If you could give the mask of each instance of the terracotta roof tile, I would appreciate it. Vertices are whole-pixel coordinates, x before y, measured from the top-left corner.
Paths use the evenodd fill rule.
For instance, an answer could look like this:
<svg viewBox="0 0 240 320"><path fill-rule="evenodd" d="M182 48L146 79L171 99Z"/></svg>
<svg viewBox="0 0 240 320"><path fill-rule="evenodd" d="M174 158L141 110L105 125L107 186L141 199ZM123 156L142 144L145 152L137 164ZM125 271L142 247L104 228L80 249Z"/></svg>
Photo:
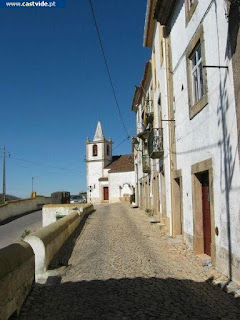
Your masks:
<svg viewBox="0 0 240 320"><path fill-rule="evenodd" d="M104 168L106 169L110 169L109 172L109 173L116 172L125 172L134 171L134 159L133 154L128 154L126 155L115 156L114 155L113 160L109 165Z"/></svg>

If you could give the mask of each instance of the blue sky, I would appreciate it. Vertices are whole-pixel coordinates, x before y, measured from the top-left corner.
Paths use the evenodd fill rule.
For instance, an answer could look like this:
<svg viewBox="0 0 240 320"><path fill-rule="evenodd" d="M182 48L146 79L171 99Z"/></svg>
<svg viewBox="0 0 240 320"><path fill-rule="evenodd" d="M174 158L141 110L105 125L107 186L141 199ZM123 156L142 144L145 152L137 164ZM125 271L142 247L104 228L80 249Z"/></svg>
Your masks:
<svg viewBox="0 0 240 320"><path fill-rule="evenodd" d="M4 145L11 156L6 158L6 180L7 194L23 197L30 197L32 176L39 176L34 181L34 188L38 194L47 195L58 190L67 190L74 194L86 189L85 159L85 143L87 137L93 139L97 123L100 118L106 138L112 137L115 147L127 137L120 120L105 68L88 0L66 0L66 8L0 8L0 103L1 107L0 144L1 149L0 184L2 180L2 149ZM138 85L142 77L145 63L150 57L149 49L142 47L146 0L92 0L104 47L123 118L130 135L134 135L135 122L134 115L130 110L135 85ZM131 153L130 141L127 141L114 150L114 154Z"/></svg>

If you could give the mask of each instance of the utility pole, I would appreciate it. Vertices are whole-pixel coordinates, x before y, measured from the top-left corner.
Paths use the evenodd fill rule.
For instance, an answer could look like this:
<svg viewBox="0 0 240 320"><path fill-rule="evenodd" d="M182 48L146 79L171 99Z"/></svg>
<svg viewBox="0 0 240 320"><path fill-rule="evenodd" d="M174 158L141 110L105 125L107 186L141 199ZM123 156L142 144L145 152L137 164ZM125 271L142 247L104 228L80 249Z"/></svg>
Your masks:
<svg viewBox="0 0 240 320"><path fill-rule="evenodd" d="M6 198L6 175L5 164L5 160L6 150L4 145L3 150L3 193L2 191L3 197L3 201L5 204Z"/></svg>
<svg viewBox="0 0 240 320"><path fill-rule="evenodd" d="M34 182L34 179L38 178L38 176L32 176L32 192L31 197L33 197L34 190L33 186Z"/></svg>

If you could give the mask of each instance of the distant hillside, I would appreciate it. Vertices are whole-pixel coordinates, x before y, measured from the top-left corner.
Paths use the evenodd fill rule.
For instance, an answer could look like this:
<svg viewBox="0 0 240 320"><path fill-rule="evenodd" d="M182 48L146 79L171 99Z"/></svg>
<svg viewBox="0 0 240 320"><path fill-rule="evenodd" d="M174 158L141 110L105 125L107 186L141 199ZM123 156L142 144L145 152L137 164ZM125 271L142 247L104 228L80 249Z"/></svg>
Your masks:
<svg viewBox="0 0 240 320"><path fill-rule="evenodd" d="M19 198L15 196L10 195L6 195L6 201L8 201L20 199L21 198ZM4 201L3 200L3 196L4 195L0 194L0 202Z"/></svg>

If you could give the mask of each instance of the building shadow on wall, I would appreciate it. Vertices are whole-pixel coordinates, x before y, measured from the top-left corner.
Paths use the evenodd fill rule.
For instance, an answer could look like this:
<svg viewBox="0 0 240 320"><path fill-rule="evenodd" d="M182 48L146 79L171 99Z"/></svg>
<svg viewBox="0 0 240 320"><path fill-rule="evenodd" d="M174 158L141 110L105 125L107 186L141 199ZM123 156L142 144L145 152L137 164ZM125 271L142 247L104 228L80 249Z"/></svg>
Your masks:
<svg viewBox="0 0 240 320"><path fill-rule="evenodd" d="M31 293L21 311L19 319L31 320L54 319L62 320L81 319L172 319L239 319L240 315L240 307L239 300L225 293L217 286L213 286L210 280L205 282L196 282L189 280L181 280L170 278L163 279L159 278L139 278L130 279L128 278L116 279L86 281L61 283L53 286L46 285L42 286L36 286Z"/></svg>
<svg viewBox="0 0 240 320"><path fill-rule="evenodd" d="M229 101L227 85L228 72L226 70L225 73L220 75L219 93L218 116L218 126L222 132L222 141L219 141L220 155L220 168L221 168L220 172L221 174L220 179L221 193L225 195L226 215L226 230L228 245L228 263L229 275L230 281L232 278L232 264L233 260L232 253L232 228L231 224L233 220L230 202L230 194L234 188L232 183L235 170L236 162L238 155L238 149L237 145L233 148L232 144L231 129L229 119L233 115L230 113L229 115ZM236 190L239 186L235 186Z"/></svg>
<svg viewBox="0 0 240 320"><path fill-rule="evenodd" d="M228 42L230 45L231 50L230 51L227 44L225 56L231 59L234 54L235 54L238 44L239 29L240 21L240 12L239 5L234 3L231 3L229 8L228 17L229 28L228 37Z"/></svg>
<svg viewBox="0 0 240 320"><path fill-rule="evenodd" d="M239 183L237 186L233 186L233 179L236 163L238 156L238 146L233 146L232 143L234 136L232 139L232 125L230 121L233 117L233 113L228 111L233 109L229 108L230 104L228 93L229 83L227 83L229 78L228 69L219 69L219 97L217 115L218 113L218 126L222 134L222 138L219 142L220 154L220 181L221 193L225 196L226 220L226 227L225 229L227 237L228 263L229 279L232 280L233 273L232 270L233 261L232 246L232 231L233 213L237 216L238 212L234 213L231 209L231 200L230 193L239 189ZM226 45L225 56L225 60L231 60L236 51L239 29L239 5L232 3L229 4L228 24L229 22L228 39ZM221 52L219 42L220 36L220 32L217 26L218 46L218 66L224 65L221 60ZM217 18L217 1L215 4L215 8L216 20Z"/></svg>

